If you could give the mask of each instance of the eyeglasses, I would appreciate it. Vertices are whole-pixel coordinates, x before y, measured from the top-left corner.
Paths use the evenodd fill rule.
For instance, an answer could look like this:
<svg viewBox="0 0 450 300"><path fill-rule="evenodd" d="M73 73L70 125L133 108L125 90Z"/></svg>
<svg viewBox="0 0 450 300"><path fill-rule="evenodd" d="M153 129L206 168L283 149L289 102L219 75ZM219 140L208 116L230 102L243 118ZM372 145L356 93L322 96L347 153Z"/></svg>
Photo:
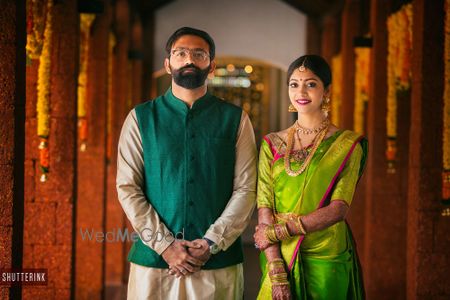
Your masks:
<svg viewBox="0 0 450 300"><path fill-rule="evenodd" d="M209 56L204 50L200 49L199 49L178 48L171 51L171 55L175 60L179 62L183 62L187 59L189 54L190 54L193 60L197 62L205 62Z"/></svg>

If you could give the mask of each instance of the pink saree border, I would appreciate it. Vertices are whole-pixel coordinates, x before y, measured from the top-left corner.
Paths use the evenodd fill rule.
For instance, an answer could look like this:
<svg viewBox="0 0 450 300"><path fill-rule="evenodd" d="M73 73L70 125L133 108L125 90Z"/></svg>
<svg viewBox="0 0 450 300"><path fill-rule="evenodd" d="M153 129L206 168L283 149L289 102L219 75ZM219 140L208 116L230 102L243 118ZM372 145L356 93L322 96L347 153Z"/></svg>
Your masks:
<svg viewBox="0 0 450 300"><path fill-rule="evenodd" d="M282 157L276 150L276 149L270 140L267 136L263 136L265 137L263 138L268 144L271 150L273 157L272 164L280 158Z"/></svg>
<svg viewBox="0 0 450 300"><path fill-rule="evenodd" d="M363 136L360 136L354 143L347 154L329 185L317 208L317 209L322 208L335 182L340 174L343 170L354 149L359 142L363 139ZM301 236L297 244L292 257L290 261L288 267L288 269L289 273L291 271L299 250L301 244L304 239L304 236Z"/></svg>

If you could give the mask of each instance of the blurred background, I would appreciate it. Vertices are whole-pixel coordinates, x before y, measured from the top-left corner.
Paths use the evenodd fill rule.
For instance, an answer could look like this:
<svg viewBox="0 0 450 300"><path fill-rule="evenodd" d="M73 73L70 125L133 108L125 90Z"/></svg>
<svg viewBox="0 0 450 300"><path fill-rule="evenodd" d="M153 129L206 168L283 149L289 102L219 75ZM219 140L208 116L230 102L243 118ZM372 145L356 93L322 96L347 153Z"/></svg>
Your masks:
<svg viewBox="0 0 450 300"><path fill-rule="evenodd" d="M362 265L367 299L450 299L450 217L450 1L400 0L283 0L179 0L175 1L153 0L2 0L0 4L0 103L1 111L0 136L0 268L48 268L48 286L16 286L0 285L0 299L125 299L129 265L127 255L131 242L117 240L120 231L132 230L119 204L115 187L117 144L121 126L128 112L136 105L164 93L170 85L170 78L163 68L166 40L178 27L189 26L207 31L215 39L217 70L208 80L208 90L222 99L242 107L252 120L258 145L265 134L289 127L297 117L288 111L289 101L285 74L291 61L304 54L321 54L332 67L331 119L337 126L359 132L369 139L369 157L365 174L360 181L348 218L355 236ZM254 247L252 235L256 221L256 213L243 236L245 259L245 299L255 299L259 286L258 252ZM82 237L86 230L108 234L104 243Z"/></svg>

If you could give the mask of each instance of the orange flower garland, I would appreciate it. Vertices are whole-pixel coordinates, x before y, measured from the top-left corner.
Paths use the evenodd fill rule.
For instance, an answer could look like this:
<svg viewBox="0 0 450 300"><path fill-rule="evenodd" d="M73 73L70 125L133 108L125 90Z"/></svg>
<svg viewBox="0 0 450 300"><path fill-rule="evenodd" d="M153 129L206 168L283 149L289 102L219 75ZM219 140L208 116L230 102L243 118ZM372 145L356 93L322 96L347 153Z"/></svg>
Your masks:
<svg viewBox="0 0 450 300"><path fill-rule="evenodd" d="M340 113L342 101L342 55L337 53L332 59L332 64L333 80L334 84L332 84L331 97L331 119L332 123L339 127L340 123Z"/></svg>
<svg viewBox="0 0 450 300"><path fill-rule="evenodd" d="M26 52L27 56L31 59L39 59L41 54L43 45L44 37L44 32L46 21L45 17L46 17L47 4L46 1L30 0L26 0L27 18L27 37Z"/></svg>
<svg viewBox="0 0 450 300"><path fill-rule="evenodd" d="M387 79L388 92L387 99L387 114L386 118L387 132L387 143L386 156L388 163L388 173L395 173L395 164L397 152L396 142L397 134L397 91L406 90L410 89L411 79L411 57L412 35L412 4L405 5L397 12L388 17L387 23L388 35Z"/></svg>
<svg viewBox="0 0 450 300"><path fill-rule="evenodd" d="M87 133L87 121L86 117L87 103L87 87L86 89L87 81L87 72L89 57L89 44L91 25L95 18L95 14L86 14L82 13L80 19L80 64L78 80L78 92L77 90L78 98L78 134L80 142L80 149L83 153L86 149Z"/></svg>
<svg viewBox="0 0 450 300"><path fill-rule="evenodd" d="M445 21L445 35L444 58L445 69L444 78L444 98L443 121L443 162L442 185L442 199L445 204L450 204L450 0L447 0L445 10L446 14ZM450 216L450 208L443 211L443 215Z"/></svg>
<svg viewBox="0 0 450 300"><path fill-rule="evenodd" d="M355 98L354 121L354 130L362 135L364 132L364 120L365 108L368 101L370 66L370 48L364 47L356 47L355 50L355 55L356 59L355 66Z"/></svg>
<svg viewBox="0 0 450 300"><path fill-rule="evenodd" d="M40 64L38 69L37 92L37 133L40 138L39 151L39 164L42 174L40 178L40 182L45 182L50 168L49 161L48 139L50 128L50 83L52 40L52 11L53 1L49 0L47 2L47 12L45 24L44 37L42 51L41 55L39 57Z"/></svg>

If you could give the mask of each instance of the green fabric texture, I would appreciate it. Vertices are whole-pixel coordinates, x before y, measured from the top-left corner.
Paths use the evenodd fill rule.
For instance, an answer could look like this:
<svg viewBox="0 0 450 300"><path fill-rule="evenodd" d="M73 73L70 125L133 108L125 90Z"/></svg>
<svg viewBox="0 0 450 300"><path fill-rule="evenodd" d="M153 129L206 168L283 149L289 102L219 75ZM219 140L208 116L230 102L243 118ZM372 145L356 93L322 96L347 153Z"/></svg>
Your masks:
<svg viewBox="0 0 450 300"><path fill-rule="evenodd" d="M170 88L164 95L135 107L143 146L145 193L147 201L155 208L161 220L175 236L188 240L201 239L208 229L223 212L233 192L233 186L235 159L235 146L242 113L242 109L217 98L208 93L196 101L191 108L173 95ZM131 248L128 258L131 262L148 267L161 268L169 268L163 258L139 240ZM212 256L203 269L218 269L243 262L242 244L239 237L227 250Z"/></svg>

